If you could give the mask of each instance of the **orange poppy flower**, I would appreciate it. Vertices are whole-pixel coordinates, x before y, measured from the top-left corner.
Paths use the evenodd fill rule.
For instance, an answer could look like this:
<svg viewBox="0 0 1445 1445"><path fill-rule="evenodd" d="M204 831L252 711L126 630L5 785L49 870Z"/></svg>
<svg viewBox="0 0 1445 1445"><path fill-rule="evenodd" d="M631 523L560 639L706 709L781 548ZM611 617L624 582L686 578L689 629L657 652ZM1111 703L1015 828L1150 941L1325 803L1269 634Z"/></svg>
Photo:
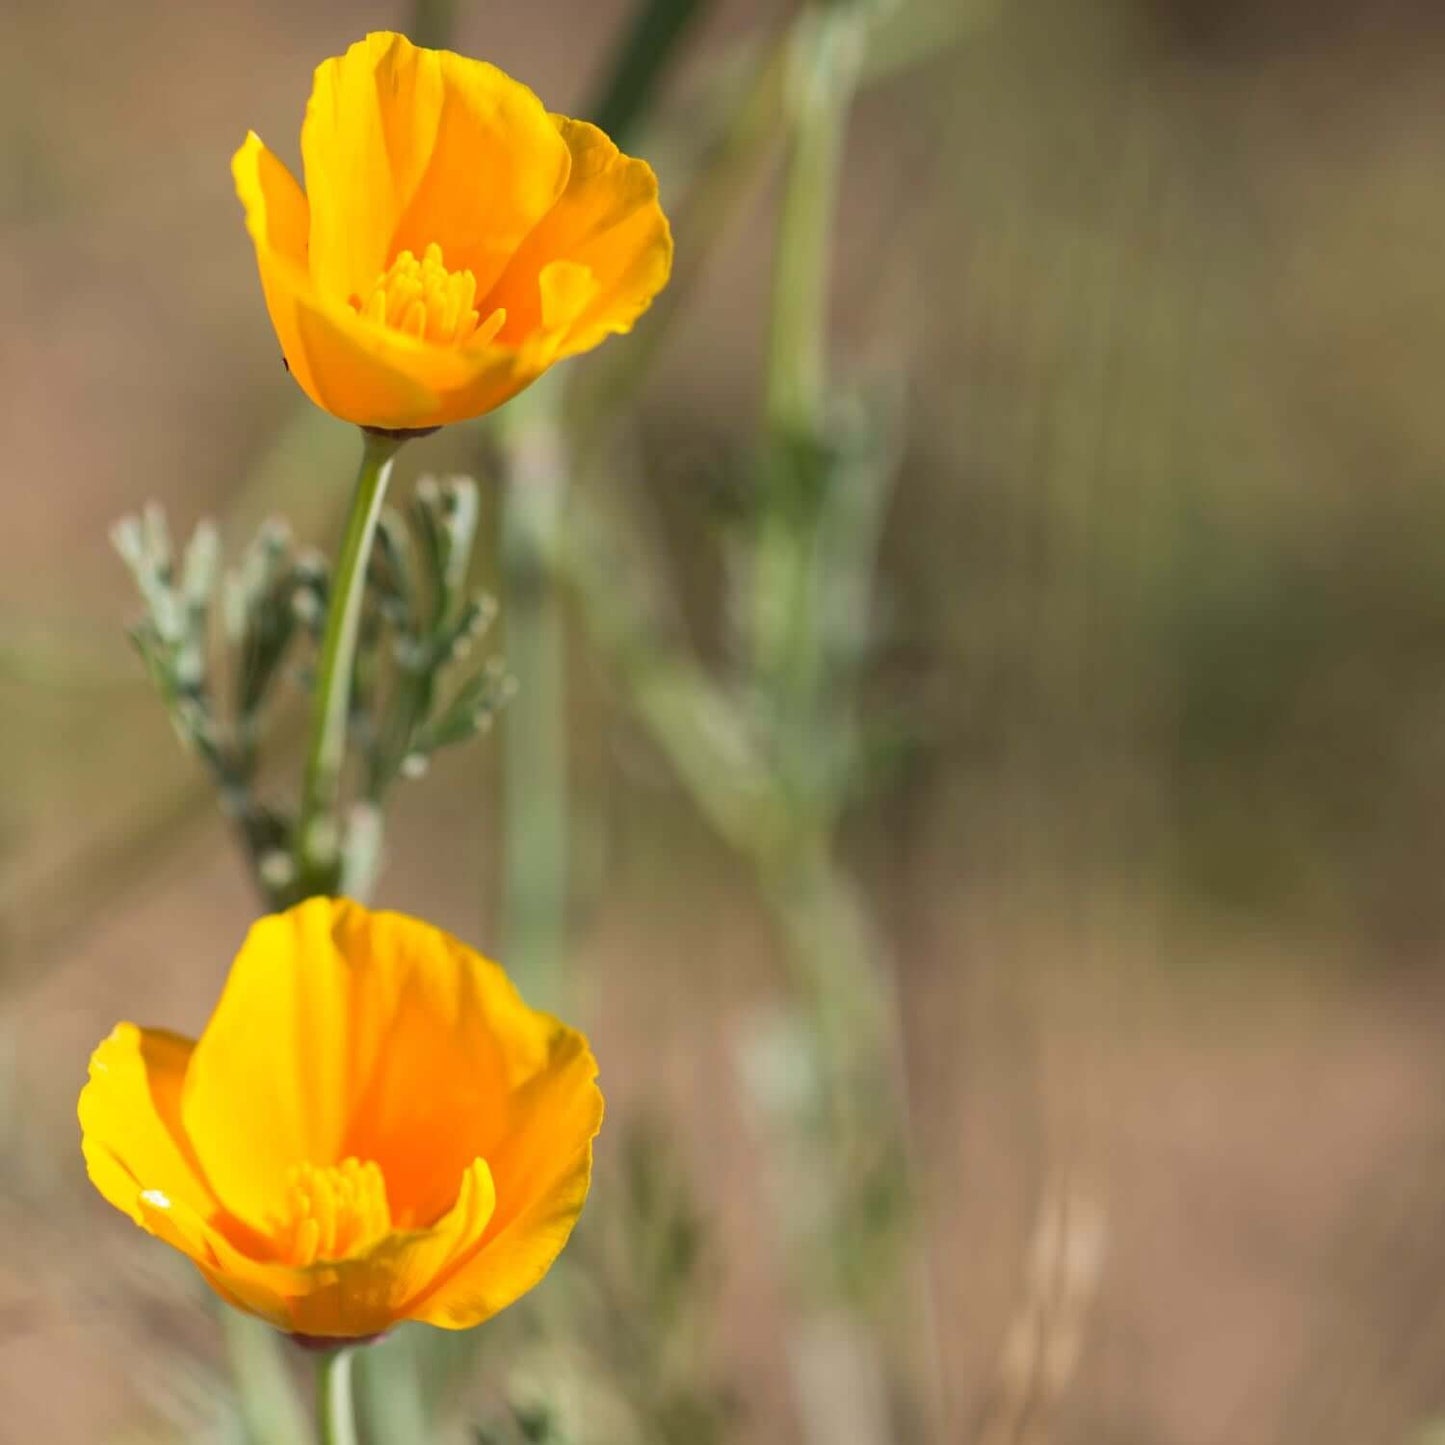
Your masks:
<svg viewBox="0 0 1445 1445"><path fill-rule="evenodd" d="M256 252L268 310L291 373L314 403L348 421L380 429L423 429L480 415L506 401L558 360L590 349L610 334L628 331L669 277L673 245L650 166L620 153L604 133L586 122L548 114L531 90L484 62L414 46L402 35L377 32L318 68L300 139L306 192L253 132L234 157L232 170Z"/></svg>
<svg viewBox="0 0 1445 1445"><path fill-rule="evenodd" d="M417 920L318 897L252 926L218 1005L199 1041L123 1023L96 1049L79 1106L87 1171L101 1195L145 1229L189 1256L221 1298L291 1334L337 1341L371 1337L408 1318L453 1330L479 1324L538 1283L561 1250L585 1201L603 1104L592 1055L584 1036L524 1004L501 969L451 937Z"/></svg>

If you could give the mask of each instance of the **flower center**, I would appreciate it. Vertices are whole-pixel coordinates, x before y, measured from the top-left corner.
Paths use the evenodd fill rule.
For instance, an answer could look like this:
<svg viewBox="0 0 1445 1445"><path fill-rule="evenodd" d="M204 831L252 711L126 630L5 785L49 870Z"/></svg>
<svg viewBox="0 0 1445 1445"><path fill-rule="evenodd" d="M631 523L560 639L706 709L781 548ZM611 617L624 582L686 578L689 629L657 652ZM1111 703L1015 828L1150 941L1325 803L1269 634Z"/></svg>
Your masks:
<svg viewBox="0 0 1445 1445"><path fill-rule="evenodd" d="M366 319L432 343L459 345L469 340L477 330L480 315L474 307L477 283L471 270L449 271L445 265L439 244L431 243L419 261L410 250L402 250L388 269L379 276L366 297L352 296L352 305Z"/></svg>
<svg viewBox="0 0 1445 1445"><path fill-rule="evenodd" d="M338 1260L362 1252L391 1232L392 1222L384 1177L378 1163L350 1157L331 1167L303 1163L292 1167L287 1176L287 1202L285 1215L276 1234L283 1256L294 1266L307 1266L319 1260Z"/></svg>

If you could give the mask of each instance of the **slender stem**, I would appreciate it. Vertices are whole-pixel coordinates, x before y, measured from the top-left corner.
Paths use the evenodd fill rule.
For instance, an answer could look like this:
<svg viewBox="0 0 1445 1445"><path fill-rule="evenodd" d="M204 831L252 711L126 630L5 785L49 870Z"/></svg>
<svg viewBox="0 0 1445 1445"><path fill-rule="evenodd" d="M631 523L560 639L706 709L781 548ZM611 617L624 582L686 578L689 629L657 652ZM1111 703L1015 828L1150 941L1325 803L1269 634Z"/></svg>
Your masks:
<svg viewBox="0 0 1445 1445"><path fill-rule="evenodd" d="M353 1349L343 1348L319 1354L317 1358L317 1420L320 1445L359 1445L353 1408L351 1380Z"/></svg>
<svg viewBox="0 0 1445 1445"><path fill-rule="evenodd" d="M394 457L402 442L398 438L365 431L363 451L346 528L333 576L326 625L317 672L308 755L296 836L296 859L302 896L333 891L339 878L339 823L337 813L359 623L368 560Z"/></svg>

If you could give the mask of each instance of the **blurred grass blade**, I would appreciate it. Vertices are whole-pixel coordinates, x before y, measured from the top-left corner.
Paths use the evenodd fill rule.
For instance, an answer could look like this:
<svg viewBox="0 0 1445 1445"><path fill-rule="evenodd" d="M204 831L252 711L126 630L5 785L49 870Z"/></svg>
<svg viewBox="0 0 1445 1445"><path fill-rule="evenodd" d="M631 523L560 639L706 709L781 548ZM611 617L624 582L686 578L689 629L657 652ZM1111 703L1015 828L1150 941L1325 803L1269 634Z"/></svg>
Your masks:
<svg viewBox="0 0 1445 1445"><path fill-rule="evenodd" d="M508 965L528 998L544 1008L555 1007L563 984L569 868L566 700L564 618L554 576L569 458L550 388L540 388L514 403L503 419L506 439L500 548L506 656L517 686L503 729L504 940Z"/></svg>
<svg viewBox="0 0 1445 1445"><path fill-rule="evenodd" d="M434 49L451 48L454 43L456 9L455 0L415 0L412 16L407 29L408 37L417 45Z"/></svg>
<svg viewBox="0 0 1445 1445"><path fill-rule="evenodd" d="M600 90L598 100L584 113L624 149L652 104L664 72L690 26L700 17L710 0L642 0L620 41L607 70L608 79Z"/></svg>
<svg viewBox="0 0 1445 1445"><path fill-rule="evenodd" d="M428 1342L413 1330L403 1329L378 1344L357 1352L355 1363L356 1408L359 1419L365 1422L365 1445L418 1445L432 1439L432 1425L421 1383L423 1370L420 1354Z"/></svg>
<svg viewBox="0 0 1445 1445"><path fill-rule="evenodd" d="M223 1333L249 1445L309 1445L315 1436L295 1390L284 1359L284 1345L279 1335L259 1320L224 1306L220 1312Z"/></svg>

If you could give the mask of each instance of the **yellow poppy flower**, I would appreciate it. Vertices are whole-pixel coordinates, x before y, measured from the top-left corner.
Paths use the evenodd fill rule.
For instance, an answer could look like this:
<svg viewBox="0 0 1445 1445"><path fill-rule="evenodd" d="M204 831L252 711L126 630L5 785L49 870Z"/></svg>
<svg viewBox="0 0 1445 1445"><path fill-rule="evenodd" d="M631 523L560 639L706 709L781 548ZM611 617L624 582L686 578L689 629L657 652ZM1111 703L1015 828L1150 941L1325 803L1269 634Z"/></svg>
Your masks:
<svg viewBox="0 0 1445 1445"><path fill-rule="evenodd" d="M122 1023L96 1050L78 1106L88 1173L101 1195L145 1229L189 1256L221 1298L289 1333L324 1340L369 1338L408 1318L455 1330L481 1323L538 1283L561 1250L585 1201L603 1102L585 1037L523 1003L501 968L421 921L337 900L313 899L252 926L213 1016L198 1041Z"/></svg>
<svg viewBox="0 0 1445 1445"><path fill-rule="evenodd" d="M589 123L548 114L532 91L488 63L414 46L400 34L376 33L318 67L300 138L306 192L253 132L233 158L233 174L256 252L268 310L291 373L314 403L346 420L378 429L423 429L480 415L510 398L557 360L593 348L610 334L628 331L669 277L673 245L650 166L620 153L604 133Z"/></svg>

